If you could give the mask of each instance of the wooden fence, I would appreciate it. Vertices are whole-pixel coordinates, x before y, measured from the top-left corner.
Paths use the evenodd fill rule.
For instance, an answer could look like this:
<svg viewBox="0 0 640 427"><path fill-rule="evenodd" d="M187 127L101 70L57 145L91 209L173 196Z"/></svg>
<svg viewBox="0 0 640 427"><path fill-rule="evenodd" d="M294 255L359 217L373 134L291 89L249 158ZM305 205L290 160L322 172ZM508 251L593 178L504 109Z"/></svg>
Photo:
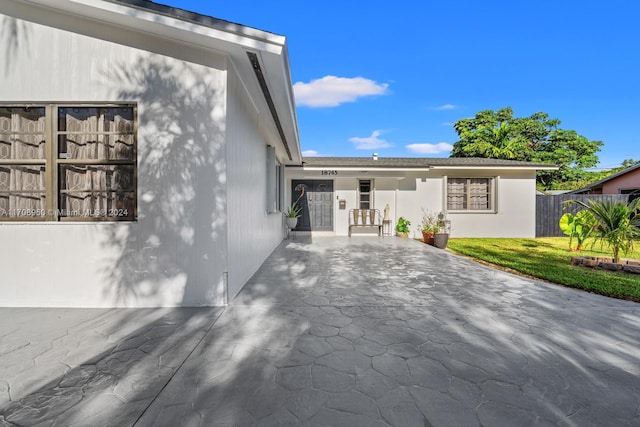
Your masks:
<svg viewBox="0 0 640 427"><path fill-rule="evenodd" d="M559 227L559 219L563 214L568 212L575 213L583 208L578 205L564 203L570 200L582 201L588 204L588 200L619 200L627 202L630 195L618 194L596 195L560 194L562 195L536 195L536 237L544 237L565 236Z"/></svg>

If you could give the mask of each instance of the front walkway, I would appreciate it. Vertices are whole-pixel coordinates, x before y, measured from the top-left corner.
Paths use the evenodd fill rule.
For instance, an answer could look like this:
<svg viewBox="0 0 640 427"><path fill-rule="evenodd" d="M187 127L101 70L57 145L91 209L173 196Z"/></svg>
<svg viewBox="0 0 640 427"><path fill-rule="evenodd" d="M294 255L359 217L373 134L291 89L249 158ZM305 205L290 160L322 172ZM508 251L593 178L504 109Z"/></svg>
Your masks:
<svg viewBox="0 0 640 427"><path fill-rule="evenodd" d="M151 310L66 310L0 309L0 425L92 425L241 426L252 425L411 426L640 425L640 305L528 280L497 271L412 240L371 237L316 237L306 240L284 241L228 308Z"/></svg>

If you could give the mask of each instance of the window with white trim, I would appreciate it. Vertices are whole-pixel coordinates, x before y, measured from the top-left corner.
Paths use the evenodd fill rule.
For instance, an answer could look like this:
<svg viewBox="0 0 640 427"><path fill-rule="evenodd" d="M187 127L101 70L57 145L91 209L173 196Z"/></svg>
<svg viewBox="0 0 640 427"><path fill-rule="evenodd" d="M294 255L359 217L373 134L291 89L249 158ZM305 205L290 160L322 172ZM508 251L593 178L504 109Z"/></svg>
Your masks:
<svg viewBox="0 0 640 427"><path fill-rule="evenodd" d="M494 193L494 178L454 178L448 177L446 187L447 210L452 211L493 211L495 208Z"/></svg>
<svg viewBox="0 0 640 427"><path fill-rule="evenodd" d="M136 106L131 104L41 104L37 105L21 104L1 104L0 109L0 221L14 220L27 221L66 221L81 220L112 221L135 220L137 216L137 127Z"/></svg>

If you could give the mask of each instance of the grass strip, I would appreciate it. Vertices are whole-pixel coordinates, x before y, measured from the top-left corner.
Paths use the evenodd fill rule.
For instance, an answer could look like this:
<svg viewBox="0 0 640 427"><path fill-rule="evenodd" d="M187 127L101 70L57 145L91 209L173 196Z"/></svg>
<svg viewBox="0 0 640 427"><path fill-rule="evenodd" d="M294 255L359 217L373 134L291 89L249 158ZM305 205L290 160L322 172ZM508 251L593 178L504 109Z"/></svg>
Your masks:
<svg viewBox="0 0 640 427"><path fill-rule="evenodd" d="M536 278L562 285L616 298L640 302L640 275L599 270L571 265L571 257L584 255L589 256L611 256L606 247L586 245L586 249L580 252L569 252L568 238L556 237L552 238L523 239L519 238L453 238L448 241L448 250L463 255ZM628 254L625 258L640 259L639 244L633 252Z"/></svg>

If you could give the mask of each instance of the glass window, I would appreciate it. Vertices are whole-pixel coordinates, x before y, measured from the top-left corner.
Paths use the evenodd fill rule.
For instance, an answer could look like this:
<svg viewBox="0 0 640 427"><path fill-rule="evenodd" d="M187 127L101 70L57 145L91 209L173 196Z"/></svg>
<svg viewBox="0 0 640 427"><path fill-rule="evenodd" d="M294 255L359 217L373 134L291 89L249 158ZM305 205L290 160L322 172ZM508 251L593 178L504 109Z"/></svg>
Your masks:
<svg viewBox="0 0 640 427"><path fill-rule="evenodd" d="M489 211L494 209L493 196L493 178L447 178L447 209L453 211L459 211L463 210L474 211Z"/></svg>
<svg viewBox="0 0 640 427"><path fill-rule="evenodd" d="M117 105L73 106L50 104L42 106L0 106L0 220L16 219L21 220L134 220L136 216L136 113L134 105Z"/></svg>
<svg viewBox="0 0 640 427"><path fill-rule="evenodd" d="M0 108L0 218L9 217L20 219L40 218L46 211L46 167L45 108L41 106L10 106Z"/></svg>
<svg viewBox="0 0 640 427"><path fill-rule="evenodd" d="M372 184L371 180L359 180L359 209L371 209L373 205L372 200Z"/></svg>

